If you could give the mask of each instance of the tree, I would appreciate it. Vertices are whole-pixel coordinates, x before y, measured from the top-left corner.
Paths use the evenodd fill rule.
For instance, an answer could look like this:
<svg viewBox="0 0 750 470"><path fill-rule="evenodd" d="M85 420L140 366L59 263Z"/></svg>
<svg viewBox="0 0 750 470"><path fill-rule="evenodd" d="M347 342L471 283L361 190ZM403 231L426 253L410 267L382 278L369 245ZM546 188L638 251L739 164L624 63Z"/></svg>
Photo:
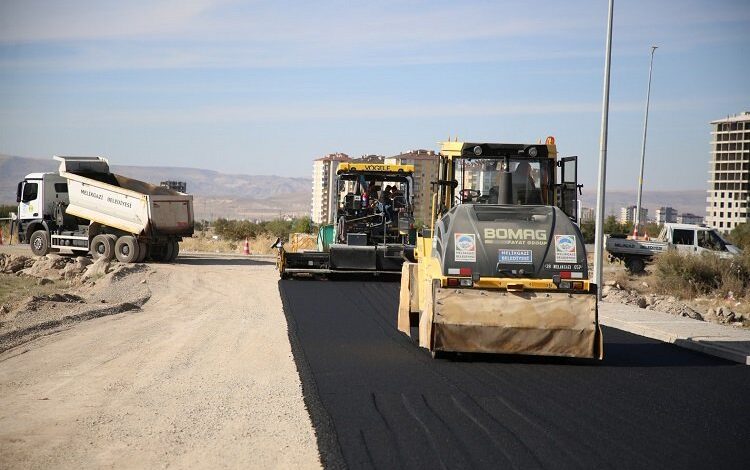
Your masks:
<svg viewBox="0 0 750 470"><path fill-rule="evenodd" d="M581 222L579 228L580 228L584 243L590 244L595 242L595 221L584 221L586 222Z"/></svg>
<svg viewBox="0 0 750 470"><path fill-rule="evenodd" d="M737 225L730 233L728 238L731 242L739 247L739 248L744 249L750 245L750 225L746 223L742 223Z"/></svg>
<svg viewBox="0 0 750 470"><path fill-rule="evenodd" d="M617 220L615 216L611 215L605 219L603 226L603 232L606 234L616 234L623 233L621 224Z"/></svg>
<svg viewBox="0 0 750 470"><path fill-rule="evenodd" d="M292 225L292 221L286 221L282 219L274 219L276 220L269 221L264 224L265 233L266 232L273 236L285 238L291 231Z"/></svg>
<svg viewBox="0 0 750 470"><path fill-rule="evenodd" d="M305 216L300 218L295 219L292 221L291 230L292 233L313 233L313 226L312 221L310 217Z"/></svg>

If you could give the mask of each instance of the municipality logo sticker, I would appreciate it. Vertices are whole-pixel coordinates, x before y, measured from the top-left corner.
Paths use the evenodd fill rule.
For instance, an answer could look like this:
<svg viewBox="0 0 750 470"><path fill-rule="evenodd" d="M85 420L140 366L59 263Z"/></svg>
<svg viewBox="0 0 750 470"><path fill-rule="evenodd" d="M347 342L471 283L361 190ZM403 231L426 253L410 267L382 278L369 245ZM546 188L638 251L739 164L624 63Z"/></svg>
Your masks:
<svg viewBox="0 0 750 470"><path fill-rule="evenodd" d="M455 261L472 262L476 262L476 239L474 234L464 234L456 233L454 241L454 251Z"/></svg>
<svg viewBox="0 0 750 470"><path fill-rule="evenodd" d="M560 263L575 263L577 260L577 255L576 240L574 235L555 235L555 262Z"/></svg>

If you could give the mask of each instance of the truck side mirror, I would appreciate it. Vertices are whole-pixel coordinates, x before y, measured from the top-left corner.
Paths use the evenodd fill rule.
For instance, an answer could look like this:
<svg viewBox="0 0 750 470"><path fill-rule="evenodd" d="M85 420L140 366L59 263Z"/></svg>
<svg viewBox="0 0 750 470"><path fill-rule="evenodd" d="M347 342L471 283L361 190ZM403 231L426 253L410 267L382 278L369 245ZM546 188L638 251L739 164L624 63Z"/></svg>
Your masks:
<svg viewBox="0 0 750 470"><path fill-rule="evenodd" d="M22 196L22 191L23 181L22 181L18 183L17 188L17 195L16 202L19 203L20 203L22 199L21 194Z"/></svg>

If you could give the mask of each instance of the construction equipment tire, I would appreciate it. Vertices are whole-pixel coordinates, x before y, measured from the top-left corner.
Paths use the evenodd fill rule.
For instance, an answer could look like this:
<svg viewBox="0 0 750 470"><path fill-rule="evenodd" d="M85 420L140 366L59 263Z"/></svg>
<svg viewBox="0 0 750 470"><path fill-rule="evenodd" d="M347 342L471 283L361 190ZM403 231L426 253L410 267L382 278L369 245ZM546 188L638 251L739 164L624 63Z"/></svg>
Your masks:
<svg viewBox="0 0 750 470"><path fill-rule="evenodd" d="M170 258L167 260L170 262L174 262L178 256L179 254L179 243L177 240L173 240L169 243L172 247L172 252Z"/></svg>
<svg viewBox="0 0 750 470"><path fill-rule="evenodd" d="M44 256L50 252L50 244L47 232L44 230L36 230L32 235L30 239L30 244L31 250L34 255L40 256Z"/></svg>
<svg viewBox="0 0 750 470"><path fill-rule="evenodd" d="M132 236L127 235L118 238L115 247L115 255L118 261L125 263L131 263L136 262L140 254L138 241Z"/></svg>
<svg viewBox="0 0 750 470"><path fill-rule="evenodd" d="M138 258L136 262L140 263L144 262L147 257L149 253L149 246L147 243L139 241L139 254Z"/></svg>
<svg viewBox="0 0 750 470"><path fill-rule="evenodd" d="M110 262L114 257L115 243L111 236L104 234L99 234L94 237L90 246L90 252L94 260L103 259Z"/></svg>
<svg viewBox="0 0 750 470"><path fill-rule="evenodd" d="M626 267L631 273L636 274L643 272L645 268L645 264L643 259L639 257L631 257L626 260L625 265Z"/></svg>

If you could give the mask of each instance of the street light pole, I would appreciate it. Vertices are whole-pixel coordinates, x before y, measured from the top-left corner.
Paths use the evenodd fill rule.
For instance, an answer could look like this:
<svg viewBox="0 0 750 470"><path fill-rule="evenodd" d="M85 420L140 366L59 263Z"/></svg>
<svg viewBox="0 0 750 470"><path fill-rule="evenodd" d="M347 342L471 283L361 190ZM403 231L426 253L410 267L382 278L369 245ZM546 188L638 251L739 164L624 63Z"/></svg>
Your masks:
<svg viewBox="0 0 750 470"><path fill-rule="evenodd" d="M645 156L647 133L648 119L650 98L650 94L654 53L658 46L651 46L651 54L648 80L646 106L645 111L643 134L639 179L638 182L638 189L636 211L635 218L634 235L638 236L640 231L641 219L641 212L642 196Z"/></svg>
<svg viewBox="0 0 750 470"><path fill-rule="evenodd" d="M594 279L597 286L597 299L601 300L602 285L603 233L604 205L605 199L607 146L610 76L612 32L614 0L609 0L607 36L606 43L603 96L600 141L600 151L598 175L597 202L597 208L595 224L595 246L594 269Z"/></svg>

